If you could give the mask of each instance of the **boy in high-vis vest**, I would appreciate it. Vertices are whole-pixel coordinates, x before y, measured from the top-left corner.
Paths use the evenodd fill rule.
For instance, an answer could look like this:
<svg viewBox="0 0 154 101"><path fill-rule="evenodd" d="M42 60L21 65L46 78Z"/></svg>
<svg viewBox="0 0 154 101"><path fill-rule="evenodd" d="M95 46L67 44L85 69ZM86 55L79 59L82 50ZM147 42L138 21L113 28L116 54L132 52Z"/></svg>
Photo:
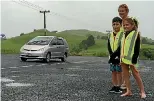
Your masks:
<svg viewBox="0 0 154 101"><path fill-rule="evenodd" d="M119 46L120 45L123 34L122 30L121 32L120 29L122 25L122 19L118 17L114 17L112 20L112 23L113 31L110 35L109 33L108 44L108 49L110 57L109 61L110 65L110 70L112 73L112 82L113 86L109 92L116 93L122 93L122 89L121 91L120 87L122 83L122 70L119 63L120 63L120 54L118 55L114 58L111 57L114 52L116 51Z"/></svg>

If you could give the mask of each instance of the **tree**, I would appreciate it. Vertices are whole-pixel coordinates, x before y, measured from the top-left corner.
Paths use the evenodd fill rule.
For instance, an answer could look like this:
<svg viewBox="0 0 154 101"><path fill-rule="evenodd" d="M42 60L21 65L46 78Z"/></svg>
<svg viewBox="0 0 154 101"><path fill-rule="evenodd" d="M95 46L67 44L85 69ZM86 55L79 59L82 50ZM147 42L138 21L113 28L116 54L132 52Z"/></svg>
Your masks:
<svg viewBox="0 0 154 101"><path fill-rule="evenodd" d="M24 33L21 33L20 36L24 35Z"/></svg>
<svg viewBox="0 0 154 101"><path fill-rule="evenodd" d="M99 36L98 34L97 39L100 39L100 35Z"/></svg>
<svg viewBox="0 0 154 101"><path fill-rule="evenodd" d="M101 39L103 39L107 40L108 38L108 36L102 36Z"/></svg>
<svg viewBox="0 0 154 101"><path fill-rule="evenodd" d="M94 45L95 43L95 42L94 38L91 34L87 39L86 43L88 47Z"/></svg>
<svg viewBox="0 0 154 101"><path fill-rule="evenodd" d="M37 29L34 29L34 33L36 30Z"/></svg>
<svg viewBox="0 0 154 101"><path fill-rule="evenodd" d="M83 40L79 45L79 48L82 49L87 50L88 48L87 44L87 40Z"/></svg>
<svg viewBox="0 0 154 101"><path fill-rule="evenodd" d="M148 42L147 39L143 37L142 39L142 43L145 44L149 43Z"/></svg>

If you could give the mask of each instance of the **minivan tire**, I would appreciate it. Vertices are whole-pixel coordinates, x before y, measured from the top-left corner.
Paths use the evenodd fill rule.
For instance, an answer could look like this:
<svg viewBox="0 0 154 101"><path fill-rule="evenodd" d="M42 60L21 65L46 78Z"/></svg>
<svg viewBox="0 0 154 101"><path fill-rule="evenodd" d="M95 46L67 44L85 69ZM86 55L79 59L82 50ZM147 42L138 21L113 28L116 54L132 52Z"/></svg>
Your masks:
<svg viewBox="0 0 154 101"><path fill-rule="evenodd" d="M51 58L51 54L49 53L47 53L46 56L46 58L42 60L45 62L49 63Z"/></svg>
<svg viewBox="0 0 154 101"><path fill-rule="evenodd" d="M28 59L22 57L21 56L21 61L25 61L24 62Z"/></svg>
<svg viewBox="0 0 154 101"><path fill-rule="evenodd" d="M66 52L63 57L61 59L62 62L66 62L67 54L66 56Z"/></svg>

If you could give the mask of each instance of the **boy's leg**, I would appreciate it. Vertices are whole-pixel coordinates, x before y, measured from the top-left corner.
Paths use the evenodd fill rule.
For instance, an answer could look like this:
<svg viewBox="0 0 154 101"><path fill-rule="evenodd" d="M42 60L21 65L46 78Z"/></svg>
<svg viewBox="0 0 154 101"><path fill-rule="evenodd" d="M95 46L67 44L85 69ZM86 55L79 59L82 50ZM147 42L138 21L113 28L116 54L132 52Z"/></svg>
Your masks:
<svg viewBox="0 0 154 101"><path fill-rule="evenodd" d="M124 80L126 83L127 90L126 93L125 93L120 96L131 96L132 95L130 82L129 77L129 65L122 63L121 64L121 65L123 73Z"/></svg>
<svg viewBox="0 0 154 101"><path fill-rule="evenodd" d="M117 86L117 82L116 71L113 71L112 74L112 84L115 86Z"/></svg>
<svg viewBox="0 0 154 101"><path fill-rule="evenodd" d="M117 86L121 86L122 84L122 73L121 72L117 72L116 74L117 80Z"/></svg>
<svg viewBox="0 0 154 101"><path fill-rule="evenodd" d="M112 63L110 66L110 70L112 73L112 81L113 86L110 91L109 89L109 92L115 92L116 87L117 83L116 80L117 82L116 78L117 80L116 75L115 67Z"/></svg>
<svg viewBox="0 0 154 101"><path fill-rule="evenodd" d="M122 84L122 69L120 65L117 65L116 68L117 73L116 71L117 82L117 86L121 86Z"/></svg>
<svg viewBox="0 0 154 101"><path fill-rule="evenodd" d="M120 87L122 83L122 72L121 74L122 70L120 66L121 65L116 65L116 76L117 80L116 78L117 82L116 80L117 83L115 93L122 93L122 91Z"/></svg>
<svg viewBox="0 0 154 101"><path fill-rule="evenodd" d="M132 71L132 73L139 87L141 94L141 98L145 98L146 96L144 89L144 86L142 80L138 71L135 67L136 66L131 65L130 67Z"/></svg>

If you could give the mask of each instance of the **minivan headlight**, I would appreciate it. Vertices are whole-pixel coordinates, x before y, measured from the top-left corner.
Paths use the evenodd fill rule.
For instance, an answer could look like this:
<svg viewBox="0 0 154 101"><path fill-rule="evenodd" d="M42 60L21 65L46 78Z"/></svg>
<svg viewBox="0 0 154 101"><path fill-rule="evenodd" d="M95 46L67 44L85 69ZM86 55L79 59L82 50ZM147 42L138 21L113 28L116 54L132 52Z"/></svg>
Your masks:
<svg viewBox="0 0 154 101"><path fill-rule="evenodd" d="M45 51L45 48L42 48L37 51Z"/></svg>

